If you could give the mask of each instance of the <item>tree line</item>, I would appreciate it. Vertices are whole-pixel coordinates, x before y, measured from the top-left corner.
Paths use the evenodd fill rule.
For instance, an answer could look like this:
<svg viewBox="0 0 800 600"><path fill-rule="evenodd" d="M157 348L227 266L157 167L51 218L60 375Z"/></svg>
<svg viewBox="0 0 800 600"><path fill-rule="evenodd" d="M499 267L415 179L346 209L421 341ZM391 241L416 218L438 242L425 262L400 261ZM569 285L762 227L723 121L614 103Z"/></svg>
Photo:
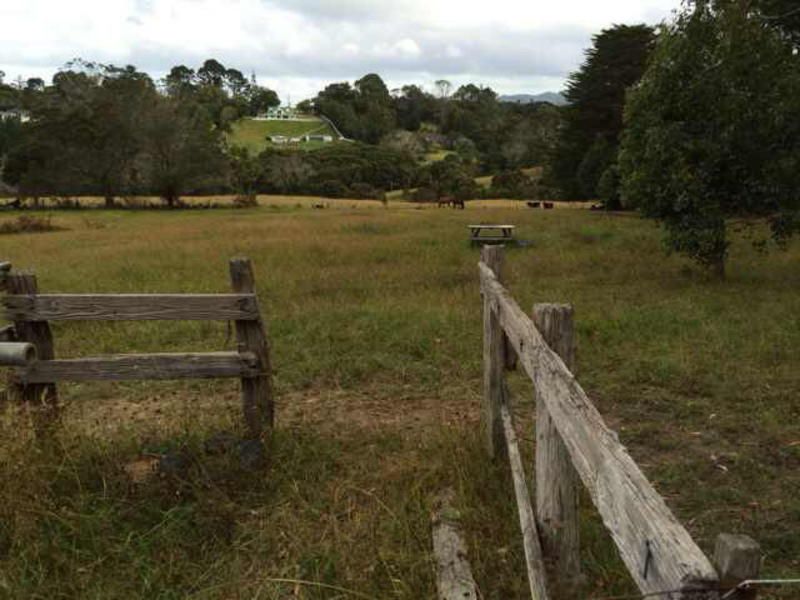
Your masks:
<svg viewBox="0 0 800 600"><path fill-rule="evenodd" d="M479 172L487 174L541 164L547 161L556 141L561 120L561 109L548 103L518 104L501 102L493 89L468 83L451 93L452 85L444 80L437 82L438 94L426 91L417 85L408 85L390 91L379 75L372 73L352 83L345 82L330 84L313 99L298 106L303 109L318 112L331 119L345 136L370 144L404 145L412 151L433 144L455 152L463 159L476 165Z"/></svg>
<svg viewBox="0 0 800 600"><path fill-rule="evenodd" d="M22 196L56 195L60 196L101 195L110 206L117 197L143 193L157 194L169 205L175 205L183 194L224 188L229 158L225 151L223 135L234 121L244 116L253 115L280 103L276 93L247 79L239 72L211 59L195 71L184 66L174 67L166 77L160 89L150 77L132 66L120 67L76 60L54 75L51 86L38 79L29 79L14 86L0 82L0 109L19 108L31 116L28 122L9 117L0 121L0 154L3 181L15 187Z"/></svg>
<svg viewBox="0 0 800 600"><path fill-rule="evenodd" d="M14 86L0 83L0 105L25 109L31 116L29 123L10 118L0 122L0 158L3 180L24 197L100 195L110 207L117 198L132 195L159 195L169 207L178 205L181 195L234 192L246 196L258 193L304 194L337 197L381 197L386 190L405 189L411 199L429 200L448 195L468 199L483 194L473 179L479 175L506 171L515 175L498 191L519 196L531 193L532 184L518 169L545 161L552 149L560 122L560 110L549 104L518 106L500 102L493 90L468 84L449 94L450 84L440 81L438 96L412 85L390 92L378 74L369 74L354 82L328 85L316 98L300 105L298 109L325 115L355 144L336 144L311 153L270 147L256 157L231 145L226 134L237 119L260 114L280 103L276 93L211 58L196 70L176 65L159 83L132 66L119 67L78 60L66 64L47 86L41 79L29 79ZM434 150L449 156L442 163L426 160L426 153Z"/></svg>
<svg viewBox="0 0 800 600"><path fill-rule="evenodd" d="M618 26L597 34L581 68L569 80L566 94L571 104L564 110L564 124L545 176L565 199L602 199L607 208L635 209L663 225L667 250L683 253L722 277L730 244L731 223L749 227L758 246L783 245L800 227L800 12L794 0L687 0L675 18L655 29L644 26Z"/></svg>

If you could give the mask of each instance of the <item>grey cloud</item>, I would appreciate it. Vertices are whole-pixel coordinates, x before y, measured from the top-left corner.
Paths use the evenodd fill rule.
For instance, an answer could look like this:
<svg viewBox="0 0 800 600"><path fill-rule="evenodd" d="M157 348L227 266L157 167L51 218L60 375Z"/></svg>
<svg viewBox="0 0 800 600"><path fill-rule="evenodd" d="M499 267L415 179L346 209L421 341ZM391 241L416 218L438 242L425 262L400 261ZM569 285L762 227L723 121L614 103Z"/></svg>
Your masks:
<svg viewBox="0 0 800 600"><path fill-rule="evenodd" d="M180 36L153 39L146 35L161 0L135 0L132 14L120 15L130 39L126 51L110 54L101 44L94 45L72 32L63 32L58 45L43 52L33 53L26 46L9 47L0 69L10 71L5 65L27 65L32 71L48 65L55 69L77 55L102 62L131 63L159 78L177 63L195 67L210 56L248 73L253 69L261 78L308 81L318 89L330 81L352 80L368 72L376 72L394 83L420 83L419 77L433 79L438 77L501 84L503 91L545 91L523 87L534 82L560 82L578 66L594 32L580 27L557 27L522 30L507 26L459 27L419 21L414 9L434 0L256 0L243 6L258 7L252 14L241 14L237 31L219 29L219 37L210 36L206 43L187 42ZM198 1L195 5L200 9L205 3ZM30 40L31 48L38 42Z"/></svg>

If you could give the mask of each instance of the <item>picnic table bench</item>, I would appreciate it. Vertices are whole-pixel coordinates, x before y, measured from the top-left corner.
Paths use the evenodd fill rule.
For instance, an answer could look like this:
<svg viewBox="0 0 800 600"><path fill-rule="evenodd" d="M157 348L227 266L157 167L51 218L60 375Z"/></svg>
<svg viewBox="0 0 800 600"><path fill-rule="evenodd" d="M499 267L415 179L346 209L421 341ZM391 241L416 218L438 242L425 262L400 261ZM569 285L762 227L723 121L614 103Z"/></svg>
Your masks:
<svg viewBox="0 0 800 600"><path fill-rule="evenodd" d="M474 245L485 243L490 244L495 244L513 241L515 225L493 225L495 224L485 225L467 225L471 233L470 242ZM484 232L488 232L488 235L484 235Z"/></svg>

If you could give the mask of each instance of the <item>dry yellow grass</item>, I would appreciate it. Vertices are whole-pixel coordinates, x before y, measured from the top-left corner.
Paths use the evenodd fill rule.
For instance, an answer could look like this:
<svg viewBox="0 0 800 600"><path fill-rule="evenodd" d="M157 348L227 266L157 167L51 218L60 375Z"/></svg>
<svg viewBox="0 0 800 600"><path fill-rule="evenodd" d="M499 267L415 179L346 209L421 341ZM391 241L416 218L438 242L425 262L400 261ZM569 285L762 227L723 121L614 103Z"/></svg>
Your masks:
<svg viewBox="0 0 800 600"><path fill-rule="evenodd" d="M59 232L1 237L0 258L36 272L45 292L227 292L227 259L244 254L254 261L258 288L273 345L279 411L270 472L258 478L239 471L234 460L205 457L202 441L213 432L238 428L238 395L233 382L91 384L62 386L66 420L52 447L36 447L24 414L6 409L0 420L0 596L34 598L67 597L140 598L335 598L337 594L313 583L350 589L373 598L428 598L434 595L428 519L429 498L447 484L454 487L466 519L472 561L485 598L523 598L526 586L511 488L504 467L490 465L481 454L477 425L481 370L477 250L469 247L467 225L475 221L512 223L530 246L508 251L508 279L523 308L535 301L570 301L577 306L580 380L669 503L707 551L719 531L746 531L765 545L767 575L785 575L798 571L800 506L796 493L800 463L797 356L800 349L799 249L764 256L737 240L727 284L710 282L680 258L662 255L658 232L649 222L576 210L537 211L502 202L470 203L464 212L398 203L263 197L257 210L81 211L53 213ZM119 324L64 323L54 326L57 352L63 357L116 352L226 349L234 345L224 324L151 323ZM588 508L584 532L588 596L628 591L624 572ZM160 479L132 487L124 467L168 448L184 448L199 461L189 485L174 488ZM530 438L532 393L524 381L514 381L523 437ZM309 209L318 202L329 202L330 210Z"/></svg>

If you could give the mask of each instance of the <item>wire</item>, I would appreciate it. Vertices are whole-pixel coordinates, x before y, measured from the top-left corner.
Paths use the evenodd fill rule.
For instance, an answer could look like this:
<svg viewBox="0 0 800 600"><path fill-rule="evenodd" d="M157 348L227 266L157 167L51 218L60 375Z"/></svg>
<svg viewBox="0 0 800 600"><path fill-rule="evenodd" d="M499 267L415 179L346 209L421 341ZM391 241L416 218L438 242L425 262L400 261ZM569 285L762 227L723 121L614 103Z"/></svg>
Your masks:
<svg viewBox="0 0 800 600"><path fill-rule="evenodd" d="M720 600L725 600L734 596L738 591L747 590L755 586L764 586L775 587L793 585L800 585L800 579L765 579L763 580L746 580L739 584L735 589L731 590L722 596Z"/></svg>
<svg viewBox="0 0 800 600"><path fill-rule="evenodd" d="M627 595L607 596L589 598L589 600L638 600L662 596L666 596L677 593L683 593L687 592L686 588L680 588L682 589L662 590L663 591L650 592L642 594ZM709 591L707 590L696 590L699 591Z"/></svg>
<svg viewBox="0 0 800 600"><path fill-rule="evenodd" d="M755 586L765 586L774 587L793 585L800 585L800 579L764 579L762 580L747 580L740 583L736 588L727 591L724 595L720 597L720 600L732 599L738 592L749 589ZM640 594L593 597L588 600L639 600L667 596L678 593L685 593L691 591L685 588L659 591ZM712 589L697 589L697 593L712 591Z"/></svg>

